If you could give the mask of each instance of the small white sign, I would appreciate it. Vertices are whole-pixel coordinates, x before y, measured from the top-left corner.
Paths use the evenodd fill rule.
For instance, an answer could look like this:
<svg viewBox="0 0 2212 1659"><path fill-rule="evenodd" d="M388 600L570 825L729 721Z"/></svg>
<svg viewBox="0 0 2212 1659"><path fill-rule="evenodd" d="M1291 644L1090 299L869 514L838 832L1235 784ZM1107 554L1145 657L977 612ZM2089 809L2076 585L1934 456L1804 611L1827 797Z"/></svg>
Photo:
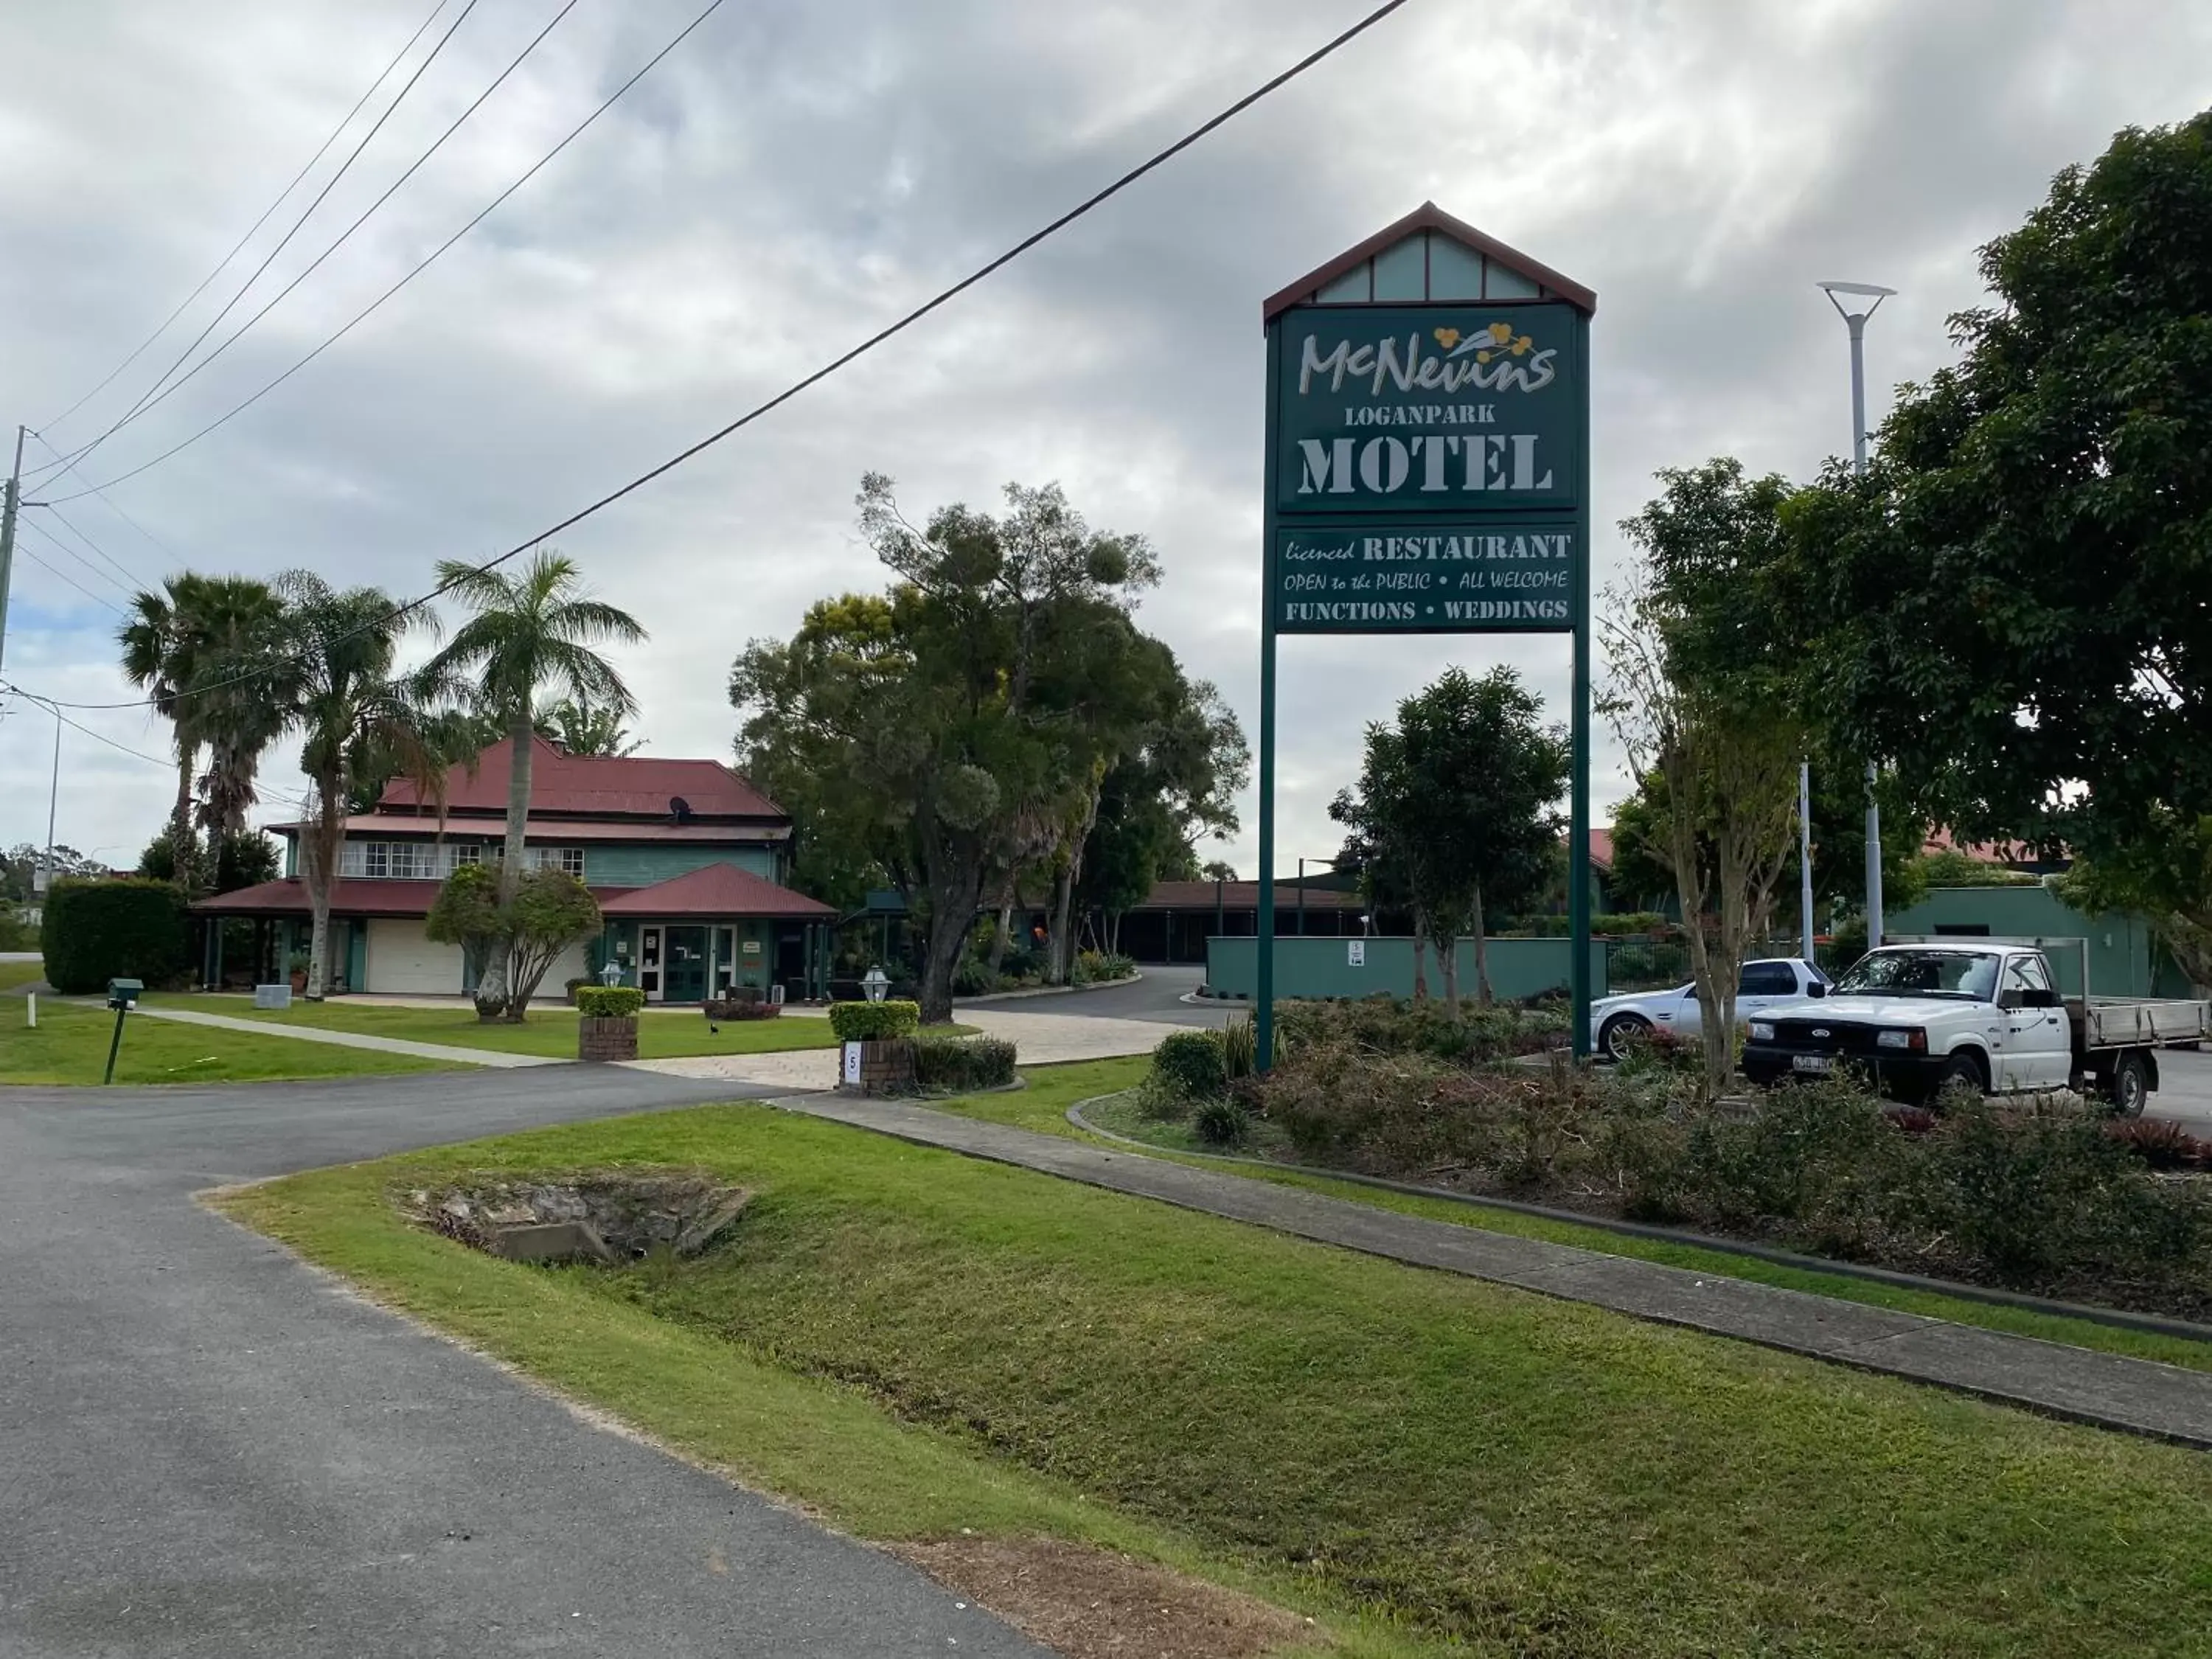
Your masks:
<svg viewBox="0 0 2212 1659"><path fill-rule="evenodd" d="M847 1042L842 1046L842 1079L845 1083L858 1085L861 1080L862 1045L856 1042Z"/></svg>
<svg viewBox="0 0 2212 1659"><path fill-rule="evenodd" d="M1346 941L1347 965L1352 967L1364 967L1365 960L1364 939L1354 939Z"/></svg>

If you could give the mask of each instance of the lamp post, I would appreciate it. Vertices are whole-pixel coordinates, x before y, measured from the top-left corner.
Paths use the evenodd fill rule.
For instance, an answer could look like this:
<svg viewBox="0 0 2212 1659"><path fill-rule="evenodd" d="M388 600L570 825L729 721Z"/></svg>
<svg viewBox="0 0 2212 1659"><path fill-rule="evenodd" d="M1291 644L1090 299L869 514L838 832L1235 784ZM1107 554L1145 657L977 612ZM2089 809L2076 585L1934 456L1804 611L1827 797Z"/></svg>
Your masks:
<svg viewBox="0 0 2212 1659"><path fill-rule="evenodd" d="M1867 450L1863 354L1865 324L1885 298L1893 296L1897 290L1876 285L1826 280L1819 284L1847 325L1850 340L1853 434L1852 453L1855 474L1864 475ZM1867 799L1865 842L1868 948L1878 947L1882 942L1883 915L1879 808L1875 797L1876 768L1870 759L1866 767ZM1850 309L1841 295L1869 301L1863 311Z"/></svg>
<svg viewBox="0 0 2212 1659"><path fill-rule="evenodd" d="M880 964L872 965L860 981L870 1003L879 1003L884 1000L890 981Z"/></svg>

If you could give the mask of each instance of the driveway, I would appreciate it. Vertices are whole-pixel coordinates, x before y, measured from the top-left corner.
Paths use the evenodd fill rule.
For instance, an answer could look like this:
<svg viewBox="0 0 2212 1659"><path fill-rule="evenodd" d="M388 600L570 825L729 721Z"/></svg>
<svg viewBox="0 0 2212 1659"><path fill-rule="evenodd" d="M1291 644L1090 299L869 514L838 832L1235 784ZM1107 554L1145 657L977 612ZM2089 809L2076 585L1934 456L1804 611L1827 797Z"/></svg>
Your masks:
<svg viewBox="0 0 2212 1659"><path fill-rule="evenodd" d="M1196 965L1142 966L1141 978L1132 984L1046 996L990 998L958 1003L955 1018L963 1018L968 1009L1051 1012L1081 1018L1098 1018L1221 1027L1249 1006L1244 1004L1190 1005L1181 1000L1185 994L1196 991L1204 981L1204 968Z"/></svg>
<svg viewBox="0 0 2212 1659"><path fill-rule="evenodd" d="M202 1187L537 1125L732 1097L732 1086L614 1068L562 1067L208 1089L0 1091L0 1655L31 1656L529 1654L691 1656L1039 1655L1042 1650L890 1558L842 1540L647 1447L595 1428L503 1371L362 1302L277 1247L197 1207L190 1195Z"/></svg>

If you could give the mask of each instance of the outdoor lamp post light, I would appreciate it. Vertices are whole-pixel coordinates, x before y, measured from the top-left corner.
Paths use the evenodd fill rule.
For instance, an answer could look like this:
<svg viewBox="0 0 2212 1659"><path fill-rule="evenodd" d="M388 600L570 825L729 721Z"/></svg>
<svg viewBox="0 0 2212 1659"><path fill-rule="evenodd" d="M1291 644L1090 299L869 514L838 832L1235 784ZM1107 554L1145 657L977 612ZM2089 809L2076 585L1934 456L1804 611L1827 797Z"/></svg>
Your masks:
<svg viewBox="0 0 2212 1659"><path fill-rule="evenodd" d="M1897 290L1876 285L1838 281L1825 281L1818 283L1847 325L1850 340L1853 436L1852 453L1855 474L1864 475L1867 452L1863 352L1865 324L1885 298L1893 296ZM1879 808L1875 798L1876 768L1870 759L1866 767L1867 799L1865 841L1866 910L1869 950L1882 944L1883 918ZM1839 295L1869 301L1863 310L1851 310Z"/></svg>
<svg viewBox="0 0 2212 1659"><path fill-rule="evenodd" d="M601 969L599 976L604 986L610 988L620 987L623 973L623 965L616 959L610 957Z"/></svg>
<svg viewBox="0 0 2212 1659"><path fill-rule="evenodd" d="M871 966L861 982L868 1000L872 1003L879 1003L884 1000L890 982L880 964Z"/></svg>

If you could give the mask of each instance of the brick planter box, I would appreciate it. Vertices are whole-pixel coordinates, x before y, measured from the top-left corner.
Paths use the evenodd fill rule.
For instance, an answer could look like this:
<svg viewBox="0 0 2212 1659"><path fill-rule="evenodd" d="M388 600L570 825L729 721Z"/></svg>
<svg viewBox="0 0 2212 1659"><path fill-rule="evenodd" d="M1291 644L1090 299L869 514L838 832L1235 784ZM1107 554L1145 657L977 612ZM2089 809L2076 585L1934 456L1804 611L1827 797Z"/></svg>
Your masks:
<svg viewBox="0 0 2212 1659"><path fill-rule="evenodd" d="M585 1017L579 1020L578 1060L585 1061L635 1060L637 1057L638 1018L633 1016L612 1018Z"/></svg>
<svg viewBox="0 0 2212 1659"><path fill-rule="evenodd" d="M908 1038L844 1043L841 1054L839 1092L865 1096L909 1095L916 1091L915 1043Z"/></svg>

